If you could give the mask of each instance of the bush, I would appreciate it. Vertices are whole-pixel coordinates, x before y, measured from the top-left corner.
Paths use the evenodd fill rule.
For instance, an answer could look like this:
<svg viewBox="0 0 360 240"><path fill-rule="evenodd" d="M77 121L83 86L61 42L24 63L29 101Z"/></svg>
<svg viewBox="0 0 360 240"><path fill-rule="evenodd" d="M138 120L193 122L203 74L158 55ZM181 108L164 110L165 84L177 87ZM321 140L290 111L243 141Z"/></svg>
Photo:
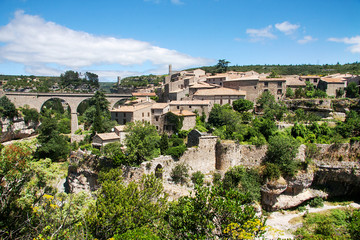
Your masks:
<svg viewBox="0 0 360 240"><path fill-rule="evenodd" d="M221 174L219 173L215 173L217 172L213 173L213 182L214 186L215 184L219 184L221 180Z"/></svg>
<svg viewBox="0 0 360 240"><path fill-rule="evenodd" d="M281 175L281 171L278 165L277 165L273 163L266 163L264 173L263 171L263 176L269 180L277 180Z"/></svg>
<svg viewBox="0 0 360 240"><path fill-rule="evenodd" d="M181 163L179 164L177 164L172 170L170 176L172 180L173 181L177 184L179 183L183 184L187 182L188 172L188 168L185 164Z"/></svg>
<svg viewBox="0 0 360 240"><path fill-rule="evenodd" d="M246 169L242 166L235 166L226 172L223 181L223 185L224 189L228 190L231 189L236 189L240 191L241 192L249 194L249 197L253 200L259 200L260 198L260 192L261 180L259 175L257 171L253 169Z"/></svg>
<svg viewBox="0 0 360 240"><path fill-rule="evenodd" d="M181 145L179 146L171 147L166 150L166 155L170 155L175 158L177 159L181 157L186 150L187 149L185 145Z"/></svg>
<svg viewBox="0 0 360 240"><path fill-rule="evenodd" d="M196 185L203 185L204 181L204 179L205 175L200 171L196 171L198 172L194 172L191 177L191 179L195 186Z"/></svg>
<svg viewBox="0 0 360 240"><path fill-rule="evenodd" d="M298 151L298 147L300 146L299 142L294 139L294 138L286 136L277 135L271 138L270 137L268 150L265 158L266 162L273 163L277 165L280 169L283 176L294 176L297 171L299 167L299 163L295 159L296 155Z"/></svg>
<svg viewBox="0 0 360 240"><path fill-rule="evenodd" d="M317 208L319 207L323 207L324 206L324 202L322 198L318 197L317 197L313 199L309 202L309 206Z"/></svg>
<svg viewBox="0 0 360 240"><path fill-rule="evenodd" d="M348 231L352 239L360 239L360 211L358 208L357 210L353 210L355 211L346 219L348 223L347 226Z"/></svg>

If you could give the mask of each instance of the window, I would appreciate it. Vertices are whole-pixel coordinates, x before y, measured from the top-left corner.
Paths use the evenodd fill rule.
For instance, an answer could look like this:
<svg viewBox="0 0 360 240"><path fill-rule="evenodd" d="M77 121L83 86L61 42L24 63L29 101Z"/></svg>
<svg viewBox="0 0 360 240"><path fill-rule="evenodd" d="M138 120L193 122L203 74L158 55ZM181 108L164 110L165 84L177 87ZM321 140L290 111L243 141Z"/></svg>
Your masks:
<svg viewBox="0 0 360 240"><path fill-rule="evenodd" d="M127 124L126 123L126 119L123 119L123 125Z"/></svg>
<svg viewBox="0 0 360 240"><path fill-rule="evenodd" d="M282 82L278 82L278 87L282 87Z"/></svg>
<svg viewBox="0 0 360 240"><path fill-rule="evenodd" d="M268 82L264 82L264 87L268 87Z"/></svg>
<svg viewBox="0 0 360 240"><path fill-rule="evenodd" d="M277 92L278 95L281 95L282 93L282 89L278 89Z"/></svg>
<svg viewBox="0 0 360 240"><path fill-rule="evenodd" d="M189 106L190 110L192 107L193 106Z"/></svg>
<svg viewBox="0 0 360 240"><path fill-rule="evenodd" d="M115 113L115 116L118 117L118 113Z"/></svg>
<svg viewBox="0 0 360 240"><path fill-rule="evenodd" d="M220 100L220 105L224 104L223 103L223 100L221 98Z"/></svg>
<svg viewBox="0 0 360 240"><path fill-rule="evenodd" d="M148 118L150 116L150 112L148 112L147 116L148 114Z"/></svg>
<svg viewBox="0 0 360 240"><path fill-rule="evenodd" d="M267 92L268 90L269 89L264 89L264 92Z"/></svg>
<svg viewBox="0 0 360 240"><path fill-rule="evenodd" d="M179 106L177 106L177 109L179 109Z"/></svg>
<svg viewBox="0 0 360 240"><path fill-rule="evenodd" d="M157 115L155 118L155 121L158 121L159 119L159 117Z"/></svg>
<svg viewBox="0 0 360 240"><path fill-rule="evenodd" d="M142 113L142 117L144 117L144 113Z"/></svg>
<svg viewBox="0 0 360 240"><path fill-rule="evenodd" d="M317 83L318 79L314 79L313 82L316 83Z"/></svg>

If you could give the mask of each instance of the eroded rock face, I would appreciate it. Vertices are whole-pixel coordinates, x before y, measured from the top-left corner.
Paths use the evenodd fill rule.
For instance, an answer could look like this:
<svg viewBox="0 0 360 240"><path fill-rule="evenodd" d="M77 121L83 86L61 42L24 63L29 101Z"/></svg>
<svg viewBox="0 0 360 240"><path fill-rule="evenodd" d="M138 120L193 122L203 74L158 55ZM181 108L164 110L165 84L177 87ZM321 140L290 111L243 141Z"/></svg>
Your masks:
<svg viewBox="0 0 360 240"><path fill-rule="evenodd" d="M68 170L68 175L66 181L66 186L65 190L69 193L78 193L84 191L90 193L98 188L98 184L97 179L98 179L98 175L97 171L93 167L96 160L96 156L84 151L79 150L71 153L70 160L70 164Z"/></svg>
<svg viewBox="0 0 360 240"><path fill-rule="evenodd" d="M19 117L21 118L16 118L11 121L8 119L0 119L1 128L0 141L1 142L9 141L12 140L16 139L20 139L31 136L31 135L35 134L35 131L39 124L37 123L31 122L27 124L24 122L23 118Z"/></svg>
<svg viewBox="0 0 360 240"><path fill-rule="evenodd" d="M337 166L327 165L319 166L319 169L316 171L313 183L312 185L318 188L324 189L328 192L331 197L345 196L353 198L359 200L360 198L360 170L358 166L354 166L351 163L350 166Z"/></svg>

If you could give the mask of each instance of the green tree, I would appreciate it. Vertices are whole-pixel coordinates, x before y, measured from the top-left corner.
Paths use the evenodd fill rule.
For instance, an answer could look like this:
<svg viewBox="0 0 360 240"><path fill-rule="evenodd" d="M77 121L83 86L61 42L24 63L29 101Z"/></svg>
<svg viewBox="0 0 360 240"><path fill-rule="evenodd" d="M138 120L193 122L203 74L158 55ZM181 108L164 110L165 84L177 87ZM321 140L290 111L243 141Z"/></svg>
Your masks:
<svg viewBox="0 0 360 240"><path fill-rule="evenodd" d="M19 206L18 202L21 197L20 193L24 189L27 182L29 181L33 174L30 170L29 163L31 159L32 150L29 148L22 145L14 144L7 146L1 151L0 160L0 217L0 237L5 239L12 235L15 239L18 234L15 232L23 230L24 226L22 225L26 218L24 209Z"/></svg>
<svg viewBox="0 0 360 240"><path fill-rule="evenodd" d="M69 154L70 148L69 143L66 138L59 133L58 129L58 125L56 120L52 118L44 118L39 128L39 133L38 140L40 145L37 149L36 153L37 157L42 158L50 158L55 161L62 159L66 159L67 155Z"/></svg>
<svg viewBox="0 0 360 240"><path fill-rule="evenodd" d="M292 88L288 87L287 86L286 93L286 97L288 98L292 98L296 95L295 94Z"/></svg>
<svg viewBox="0 0 360 240"><path fill-rule="evenodd" d="M86 221L93 236L100 239L108 239L112 237L116 234L121 235L129 231L133 231L145 227L149 227L155 229L155 226L161 226L160 222L165 212L167 205L166 196L163 196L163 187L161 181L153 175L144 175L138 183L132 182L125 184L122 178L122 171L119 169L112 169L108 172L101 172L99 176L101 187L98 192L96 201L94 205L90 207Z"/></svg>
<svg viewBox="0 0 360 240"><path fill-rule="evenodd" d="M89 80L90 85L95 86L93 87L99 88L99 79L98 75L90 72L86 72L85 74L85 78L88 82Z"/></svg>
<svg viewBox="0 0 360 240"><path fill-rule="evenodd" d="M125 130L127 134L125 141L126 149L126 154L129 159L130 165L138 165L144 161L147 161L152 159L160 154L159 144L160 138L154 125L152 125L147 121L143 123L139 121L134 122L136 123L127 123Z"/></svg>
<svg viewBox="0 0 360 240"><path fill-rule="evenodd" d="M251 200L257 201L260 200L261 195L260 191L261 183L260 175L256 170L252 169L246 169L242 166L235 166L227 171L224 176L223 181L223 186L225 190L233 189L239 191L244 194L248 194Z"/></svg>
<svg viewBox="0 0 360 240"><path fill-rule="evenodd" d="M351 82L351 84L350 82L346 88L345 87L346 97L351 98L358 98L359 96L359 88L355 82Z"/></svg>
<svg viewBox="0 0 360 240"><path fill-rule="evenodd" d="M115 166L120 166L124 164L125 166L127 163L127 159L124 153L123 152L122 147L123 147L121 143L117 142L113 142L113 143L106 144L103 148L103 152L106 157L111 159L112 161L112 165Z"/></svg>
<svg viewBox="0 0 360 240"><path fill-rule="evenodd" d="M0 98L0 117L8 118L12 119L17 116L18 116L18 113L14 104L5 96L4 96Z"/></svg>
<svg viewBox="0 0 360 240"><path fill-rule="evenodd" d="M300 146L300 143L291 137L279 135L272 136L269 141L269 144L265 159L266 162L273 163L278 165L283 175L288 176L294 176L298 168L298 161L294 160L298 151L298 147Z"/></svg>
<svg viewBox="0 0 360 240"><path fill-rule="evenodd" d="M219 186L208 187L202 186L196 186L195 193L191 196L180 197L178 201L171 204L165 218L169 225L173 236L170 237L173 239L211 239L215 238L224 239L231 239L232 235L240 232L247 235L248 239L253 239L257 237L261 237L264 232L264 221L256 216L254 208L249 205L250 201L246 195L232 189L225 191ZM252 227L246 228L247 225ZM236 229L232 229L233 225Z"/></svg>
<svg viewBox="0 0 360 240"><path fill-rule="evenodd" d="M242 112L248 111L253 109L254 105L253 102L245 99L239 99L233 102L233 108L235 111Z"/></svg>
<svg viewBox="0 0 360 240"><path fill-rule="evenodd" d="M161 154L163 154L164 155L169 147L169 142L168 135L165 133L164 132L161 136L160 143L160 150Z"/></svg>
<svg viewBox="0 0 360 240"><path fill-rule="evenodd" d="M224 59L221 59L217 61L219 62L215 65L216 71L215 69L216 73L223 73L227 72L228 66L228 65L230 62Z"/></svg>
<svg viewBox="0 0 360 240"><path fill-rule="evenodd" d="M34 122L36 125L39 122L40 116L39 112L35 109L26 107L21 110L24 117L24 120L27 125L30 122Z"/></svg>

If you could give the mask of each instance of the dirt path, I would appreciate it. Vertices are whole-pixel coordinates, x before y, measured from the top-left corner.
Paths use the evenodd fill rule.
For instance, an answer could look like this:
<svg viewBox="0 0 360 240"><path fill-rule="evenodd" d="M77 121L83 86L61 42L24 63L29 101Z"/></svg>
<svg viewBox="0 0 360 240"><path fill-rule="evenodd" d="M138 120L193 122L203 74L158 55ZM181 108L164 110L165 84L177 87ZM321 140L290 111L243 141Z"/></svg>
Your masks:
<svg viewBox="0 0 360 240"><path fill-rule="evenodd" d="M294 234L293 236L292 232L302 225L299 223L293 225L288 222L295 217L299 217L305 214L306 211L298 213L288 213L285 211L284 213L278 212L274 212L270 214L267 221L267 225L271 227L271 230L265 236L266 239L294 239ZM326 210L344 207L343 205L329 205L325 203L323 207L319 208L312 208L308 206L306 208L309 213L320 212ZM350 206L356 208L360 208L360 204L352 203L344 206Z"/></svg>

